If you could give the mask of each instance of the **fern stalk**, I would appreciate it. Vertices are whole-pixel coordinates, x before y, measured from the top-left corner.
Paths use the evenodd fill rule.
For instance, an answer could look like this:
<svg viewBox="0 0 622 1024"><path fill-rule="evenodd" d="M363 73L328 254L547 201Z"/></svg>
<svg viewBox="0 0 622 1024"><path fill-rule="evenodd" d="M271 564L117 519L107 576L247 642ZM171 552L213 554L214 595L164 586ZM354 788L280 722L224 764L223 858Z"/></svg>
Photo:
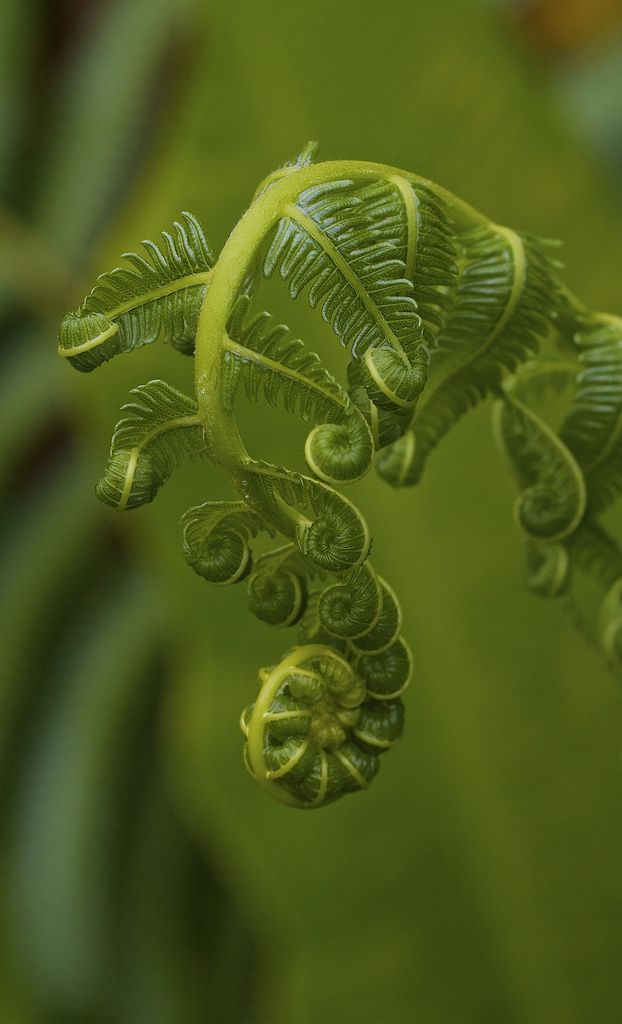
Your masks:
<svg viewBox="0 0 622 1024"><path fill-rule="evenodd" d="M188 213L159 246L145 242L146 256L127 255L132 267L104 275L80 308L62 323L60 351L79 369L90 370L110 357L161 338L195 359L195 399L157 380L138 388L113 436L109 463L96 492L101 499L122 510L150 502L183 456L206 456L222 469L240 500L208 502L188 510L183 517L185 558L198 574L218 586L247 580L250 609L264 622L283 629L298 625L299 641L279 664L260 670L260 696L242 713L246 764L253 777L289 807L314 808L369 785L378 770L380 757L400 739L404 722L402 695L412 672L411 654L401 634L402 616L397 597L369 562L371 534L358 508L335 488L363 477L377 454L377 471L394 487L416 484L434 447L460 417L490 393L495 396L494 433L520 486L514 517L525 539L530 584L535 591L558 599L616 667L622 666L622 581L602 569L602 551L618 551L595 520L622 488L619 436L622 419L622 320L586 310L561 284L549 244L491 222L460 199L430 181L384 164L345 160L314 164L311 145L291 164L267 176L215 260L197 221ZM350 353L347 389L341 386L304 344L265 314L246 319L261 275L279 274L294 299L304 294ZM310 427L304 451L309 471L306 475L250 457L238 425L236 407L241 382L250 401L274 407L279 400ZM258 534L284 535L290 543L253 560L253 542ZM560 426L549 421L541 400L563 392L567 407Z"/></svg>

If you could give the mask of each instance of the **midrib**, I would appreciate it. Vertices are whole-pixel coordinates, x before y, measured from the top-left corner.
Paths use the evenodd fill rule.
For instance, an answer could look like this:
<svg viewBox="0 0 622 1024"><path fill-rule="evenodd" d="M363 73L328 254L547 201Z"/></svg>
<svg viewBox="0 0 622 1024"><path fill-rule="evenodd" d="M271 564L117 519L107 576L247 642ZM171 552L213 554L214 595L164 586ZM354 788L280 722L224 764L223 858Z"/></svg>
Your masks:
<svg viewBox="0 0 622 1024"><path fill-rule="evenodd" d="M328 256L355 293L382 333L399 353L404 354L401 343L381 313L378 307L332 241L321 230L310 217L294 204L288 204L283 211L283 215L300 224L307 234L311 236Z"/></svg>
<svg viewBox="0 0 622 1024"><path fill-rule="evenodd" d="M347 402L346 397L341 398L328 390L324 389L320 384L306 377L295 370L268 357L263 354L247 348L233 341L228 336L222 343L223 349L228 350L235 356L246 362L252 362L280 376L284 376L314 391L337 406L342 412L346 412Z"/></svg>
<svg viewBox="0 0 622 1024"><path fill-rule="evenodd" d="M114 321L127 312L178 291L209 283L210 271L195 274L170 282L166 285L128 300L109 311L102 313L107 320ZM79 345L68 348L59 348L59 354L66 357L71 357L97 347L113 336L119 329L117 324L112 323L105 331Z"/></svg>
<svg viewBox="0 0 622 1024"><path fill-rule="evenodd" d="M140 456L145 447L161 434L175 429L193 426L200 426L201 422L197 414L193 414L167 421L151 431L144 437L138 445L133 446L130 450L130 455L126 471L122 493L118 505L119 510L124 510L130 497Z"/></svg>

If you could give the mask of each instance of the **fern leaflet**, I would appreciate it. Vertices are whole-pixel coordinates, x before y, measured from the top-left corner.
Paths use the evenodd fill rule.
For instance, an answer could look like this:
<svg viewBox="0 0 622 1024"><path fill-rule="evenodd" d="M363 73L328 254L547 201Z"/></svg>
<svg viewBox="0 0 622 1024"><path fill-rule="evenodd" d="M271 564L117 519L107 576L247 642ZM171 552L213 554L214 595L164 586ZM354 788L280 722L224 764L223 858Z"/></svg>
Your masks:
<svg viewBox="0 0 622 1024"><path fill-rule="evenodd" d="M143 241L144 255L131 252L122 254L131 267L121 267L100 276L92 290L75 313L68 314L61 323L59 352L77 369L87 372L119 354L127 352L161 338L186 355L193 352L198 315L205 295L214 258L199 224L192 214L184 212L181 222L174 222L172 233L162 232L163 244L161 248L150 240Z"/></svg>

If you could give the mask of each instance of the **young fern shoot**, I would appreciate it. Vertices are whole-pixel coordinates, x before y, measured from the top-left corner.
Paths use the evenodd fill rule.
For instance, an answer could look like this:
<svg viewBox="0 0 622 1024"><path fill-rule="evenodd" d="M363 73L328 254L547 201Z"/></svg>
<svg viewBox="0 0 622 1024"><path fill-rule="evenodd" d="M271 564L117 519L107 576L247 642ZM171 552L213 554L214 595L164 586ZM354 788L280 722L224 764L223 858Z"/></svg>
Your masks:
<svg viewBox="0 0 622 1024"><path fill-rule="evenodd" d="M239 501L210 501L188 510L182 518L184 556L195 572L213 584L247 583L250 611L271 626L297 628L297 640L281 662L259 670L259 694L241 716L246 767L278 800L297 808L315 808L370 785L382 756L403 734L403 694L413 670L398 598L369 561L371 535L362 514L340 490L366 473L374 461L381 477L396 488L417 483L436 444L464 413L488 395L495 396L493 427L520 488L514 515L525 540L529 580L534 591L557 598L615 666L622 665L622 555L597 518L622 489L622 318L589 312L561 285L549 243L499 226L436 184L398 168L358 161L314 162L315 147L310 144L296 160L268 176L215 259L195 218L186 212L159 246L146 241L144 254L123 254L129 265L101 276L78 310L61 323L59 353L79 370L90 371L114 356L160 339L195 359L195 389L190 397L158 379L136 388L114 433L108 465L96 489L99 499L122 510L150 502L184 455L203 455L219 466L239 495ZM338 383L319 358L265 312L252 312L260 278L282 277L293 300L303 295L332 328L349 357L345 384ZM241 391L253 402L283 407L307 423L306 475L256 458L248 453L235 414ZM560 425L548 423L539 406L550 391L564 394L567 412ZM260 532L279 540L275 549L254 558L253 543Z"/></svg>

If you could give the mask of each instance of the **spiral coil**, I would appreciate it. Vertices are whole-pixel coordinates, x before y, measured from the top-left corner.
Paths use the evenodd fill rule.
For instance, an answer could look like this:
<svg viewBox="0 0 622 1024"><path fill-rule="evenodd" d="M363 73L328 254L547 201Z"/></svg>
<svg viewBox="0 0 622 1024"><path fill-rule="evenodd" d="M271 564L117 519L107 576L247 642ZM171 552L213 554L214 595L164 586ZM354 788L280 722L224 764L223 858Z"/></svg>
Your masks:
<svg viewBox="0 0 622 1024"><path fill-rule="evenodd" d="M380 755L396 743L403 731L404 707L398 698L372 696L361 678L346 660L329 647L318 645L297 647L276 667L260 673L260 689L257 699L242 714L241 727L246 737L244 756L247 767L256 780L266 786L281 801L300 808L312 808L334 801L344 794L367 788L378 772Z"/></svg>

